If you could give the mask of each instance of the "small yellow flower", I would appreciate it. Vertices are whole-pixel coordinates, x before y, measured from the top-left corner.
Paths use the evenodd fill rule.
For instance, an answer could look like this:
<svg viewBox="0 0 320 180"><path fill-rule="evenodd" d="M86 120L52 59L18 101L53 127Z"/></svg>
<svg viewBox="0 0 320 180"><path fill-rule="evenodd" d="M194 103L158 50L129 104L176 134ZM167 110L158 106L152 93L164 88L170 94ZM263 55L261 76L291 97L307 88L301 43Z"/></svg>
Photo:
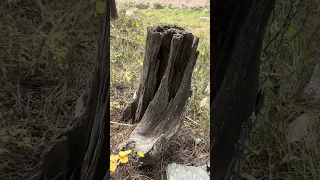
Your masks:
<svg viewBox="0 0 320 180"><path fill-rule="evenodd" d="M118 164L116 162L110 161L110 170L111 172L115 172L116 169Z"/></svg>
<svg viewBox="0 0 320 180"><path fill-rule="evenodd" d="M116 169L119 163L118 161L120 157L118 156L120 155L111 155L110 158L110 170L111 172L115 172Z"/></svg>
<svg viewBox="0 0 320 180"><path fill-rule="evenodd" d="M139 26L139 24L137 22L136 25L137 29Z"/></svg>
<svg viewBox="0 0 320 180"><path fill-rule="evenodd" d="M110 161L113 161L114 162L118 160L119 159L119 155L111 155L110 157Z"/></svg>
<svg viewBox="0 0 320 180"><path fill-rule="evenodd" d="M123 163L127 163L129 158L128 157L127 155L131 153L132 151L133 150L129 150L125 151L120 151L119 154L120 162Z"/></svg>
<svg viewBox="0 0 320 180"><path fill-rule="evenodd" d="M119 154L120 158L122 156L126 156L132 152L132 150L129 150L125 151L120 151Z"/></svg>
<svg viewBox="0 0 320 180"><path fill-rule="evenodd" d="M138 151L137 153L139 157L144 157L144 153L142 151Z"/></svg>
<svg viewBox="0 0 320 180"><path fill-rule="evenodd" d="M120 156L120 162L123 163L127 163L129 158L127 157L129 156Z"/></svg>

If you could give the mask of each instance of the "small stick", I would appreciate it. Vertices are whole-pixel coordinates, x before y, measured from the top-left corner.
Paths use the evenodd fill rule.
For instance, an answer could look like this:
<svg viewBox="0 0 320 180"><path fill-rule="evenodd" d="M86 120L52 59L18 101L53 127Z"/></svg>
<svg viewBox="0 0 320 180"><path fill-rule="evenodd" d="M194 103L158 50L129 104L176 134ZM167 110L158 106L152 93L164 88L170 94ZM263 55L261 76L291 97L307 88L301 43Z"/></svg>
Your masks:
<svg viewBox="0 0 320 180"><path fill-rule="evenodd" d="M190 118L191 117L186 116L184 117L196 124L199 125L199 123L198 123Z"/></svg>
<svg viewBox="0 0 320 180"><path fill-rule="evenodd" d="M134 125L128 124L120 123L112 121L109 122L111 123L121 125L128 126L132 126Z"/></svg>

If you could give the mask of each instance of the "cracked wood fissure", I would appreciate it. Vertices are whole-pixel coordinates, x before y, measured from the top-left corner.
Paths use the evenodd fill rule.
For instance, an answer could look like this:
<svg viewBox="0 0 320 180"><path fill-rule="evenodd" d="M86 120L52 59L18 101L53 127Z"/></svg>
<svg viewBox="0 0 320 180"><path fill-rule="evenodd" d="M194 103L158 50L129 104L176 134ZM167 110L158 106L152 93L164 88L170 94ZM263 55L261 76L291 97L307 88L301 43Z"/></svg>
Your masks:
<svg viewBox="0 0 320 180"><path fill-rule="evenodd" d="M124 144L132 148L146 153L146 155L141 161L145 164L154 164L156 159L160 156L161 152L165 150L167 144L179 129L183 122L183 114L185 110L187 99L189 98L191 86L191 78L194 66L199 53L197 49L199 39L190 33L186 32L182 28L175 25L165 25L152 28L148 28L144 61L137 97L131 105L126 109L131 109L131 115L126 117L132 118L134 122L139 123L131 134L129 138Z"/></svg>
<svg viewBox="0 0 320 180"><path fill-rule="evenodd" d="M216 180L221 180L238 179L232 175L236 162L234 158L237 154L237 144L239 140L241 129L246 118L250 116L254 110L258 88L259 68L259 62L262 43L265 27L274 5L274 0L255 0L257 1L244 0L235 2L217 0L213 6L218 11L213 13L214 18L213 27L213 57L211 70L213 71L211 77L212 81L211 110L211 157L212 155L211 174L212 178Z"/></svg>

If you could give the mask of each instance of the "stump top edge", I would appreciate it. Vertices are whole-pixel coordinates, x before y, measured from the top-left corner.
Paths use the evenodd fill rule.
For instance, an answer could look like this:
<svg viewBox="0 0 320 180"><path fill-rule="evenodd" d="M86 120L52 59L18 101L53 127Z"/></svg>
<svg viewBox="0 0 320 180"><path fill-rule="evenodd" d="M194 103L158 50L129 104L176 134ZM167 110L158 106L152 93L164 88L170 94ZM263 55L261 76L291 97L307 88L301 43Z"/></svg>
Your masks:
<svg viewBox="0 0 320 180"><path fill-rule="evenodd" d="M164 33L166 34L168 32L173 32L175 34L188 34L192 35L192 33L188 32L185 31L185 29L179 26L171 24L167 24L165 25L161 25L152 27L148 27L148 31L150 31L154 33Z"/></svg>

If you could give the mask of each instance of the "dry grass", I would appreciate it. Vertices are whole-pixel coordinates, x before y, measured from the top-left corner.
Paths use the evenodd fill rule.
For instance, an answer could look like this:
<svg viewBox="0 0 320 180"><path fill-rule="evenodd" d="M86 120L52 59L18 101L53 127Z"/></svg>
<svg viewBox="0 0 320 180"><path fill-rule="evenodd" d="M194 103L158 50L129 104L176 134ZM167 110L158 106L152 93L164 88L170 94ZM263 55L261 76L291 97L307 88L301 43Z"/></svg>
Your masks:
<svg viewBox="0 0 320 180"><path fill-rule="evenodd" d="M0 2L0 62L1 66L0 75L0 130L0 179L5 180L20 179L39 162L45 151L50 148L56 136L65 131L77 120L73 117L75 103L77 98L87 86L87 79L91 72L95 57L97 36L100 30L99 17L95 12L94 7L90 1L78 0L65 1L57 0L51 1L39 0L37 1L13 1L12 5L5 2Z"/></svg>
<svg viewBox="0 0 320 180"><path fill-rule="evenodd" d="M280 35L275 41L274 40L266 50L272 53L276 52L279 43L281 43L281 47L271 72L271 76L265 82L262 87L266 93L266 101L248 144L245 154L243 167L244 179L295 180L299 180L303 179L312 180L320 179L320 148L319 139L320 135L318 131L319 127L319 107L301 98L301 93L309 79L315 63L319 62L319 49L320 41L319 37L320 33L319 29L320 25L319 16L319 3L312 1L303 1L301 10L293 9L292 13L298 10L299 12L292 18L290 27L296 30L293 30L282 28L285 33L282 43ZM316 122L312 130L312 135L298 143L294 144L288 144L285 137L287 125L303 113L308 113ZM290 8L290 1L278 0L276 4L274 19L265 38L265 44L278 32L286 18ZM268 60L268 55L262 53L261 76L262 81L268 73L273 60L272 58ZM304 24L304 18L309 8L313 8ZM301 32L291 41L289 41L299 30L303 25L304 27Z"/></svg>
<svg viewBox="0 0 320 180"><path fill-rule="evenodd" d="M147 26L154 26L162 24L175 24L180 26L191 32L200 38L199 50L201 53L197 61L193 76L192 85L193 95L189 104L184 124L171 144L169 148L160 159L162 159L153 167L140 167L138 163L134 160L129 159L129 163L121 165L112 176L113 179L165 179L165 169L169 163L173 162L188 165L199 165L209 159L209 107L199 107L200 100L206 97L202 92L209 81L209 69L210 57L209 44L210 40L209 27L209 20L198 20L201 16L209 17L209 10L205 8L182 9L176 8L165 8L167 7L152 9L147 5L135 4L118 4L119 18L111 23L111 34L116 37L111 40L111 121L115 122L119 122L124 109L130 102L134 92L138 87L143 58ZM111 123L110 140L112 153L117 153L117 146L129 137L130 133L135 126L122 125ZM136 8L133 17L125 14L127 10L132 10ZM194 143L196 138L202 138L199 144Z"/></svg>

